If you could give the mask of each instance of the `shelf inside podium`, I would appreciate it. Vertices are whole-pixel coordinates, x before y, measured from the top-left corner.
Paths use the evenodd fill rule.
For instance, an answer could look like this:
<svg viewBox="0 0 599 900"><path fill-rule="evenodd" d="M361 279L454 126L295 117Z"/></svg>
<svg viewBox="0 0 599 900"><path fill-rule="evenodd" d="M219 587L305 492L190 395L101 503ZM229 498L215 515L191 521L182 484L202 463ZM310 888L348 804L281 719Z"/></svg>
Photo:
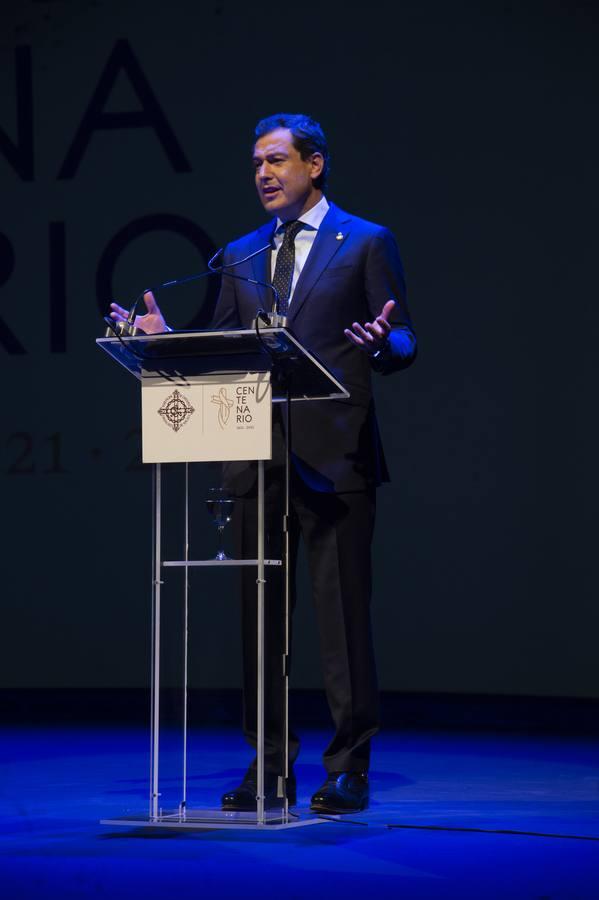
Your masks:
<svg viewBox="0 0 599 900"><path fill-rule="evenodd" d="M193 567L216 566L220 567L251 566L258 566L259 562L257 559L231 559L221 560L214 558L215 559L195 560L170 560L161 562L163 567L178 567L182 568L189 567ZM264 565L269 566L282 566L282 561L274 559L264 559Z"/></svg>

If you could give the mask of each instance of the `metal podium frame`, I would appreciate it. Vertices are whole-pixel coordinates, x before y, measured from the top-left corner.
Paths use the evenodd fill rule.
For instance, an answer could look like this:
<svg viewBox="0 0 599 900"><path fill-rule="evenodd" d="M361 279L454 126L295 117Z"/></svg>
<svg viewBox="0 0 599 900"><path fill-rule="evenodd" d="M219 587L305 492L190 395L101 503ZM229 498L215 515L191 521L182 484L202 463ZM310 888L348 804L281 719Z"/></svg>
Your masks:
<svg viewBox="0 0 599 900"><path fill-rule="evenodd" d="M286 791L288 772L288 665L283 666L284 692L284 761L279 786L281 808L265 809L264 761L265 745L265 683L264 636L265 570L267 566L283 566L285 603L284 658L289 654L290 577L290 548L288 523L290 512L290 402L314 399L346 399L350 394L315 356L309 353L285 327L219 331L192 331L130 337L118 336L97 339L96 344L142 382L147 379L168 379L174 383L186 383L192 377L271 372L272 403L283 403L286 422L286 458L283 560L265 560L264 460L258 460L258 537L257 560L189 560L189 462L185 462L184 555L183 560L163 560L162 552L162 463L153 463L152 495L152 632L150 799L149 812L101 820L101 824L135 827L152 827L197 830L209 828L279 829L319 823L327 820L290 813ZM255 812L232 812L219 809L194 809L187 806L188 649L189 569L203 566L255 566L257 570L257 807ZM164 811L160 805L160 684L161 594L164 568L184 567L183 733L182 794L178 809Z"/></svg>

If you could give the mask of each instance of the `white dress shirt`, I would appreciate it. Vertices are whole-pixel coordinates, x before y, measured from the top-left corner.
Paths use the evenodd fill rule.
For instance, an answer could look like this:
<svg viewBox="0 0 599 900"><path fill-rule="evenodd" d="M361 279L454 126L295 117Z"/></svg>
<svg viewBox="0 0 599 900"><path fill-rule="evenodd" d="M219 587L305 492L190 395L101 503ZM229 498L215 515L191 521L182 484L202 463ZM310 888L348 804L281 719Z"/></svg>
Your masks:
<svg viewBox="0 0 599 900"><path fill-rule="evenodd" d="M295 288L300 275L316 237L319 228L329 208L327 199L323 196L316 205L297 219L306 225L297 234L295 240L295 259L289 303L291 304ZM277 253L283 241L283 232L278 233L283 223L278 217L274 240L274 248L271 253L271 281L274 276Z"/></svg>

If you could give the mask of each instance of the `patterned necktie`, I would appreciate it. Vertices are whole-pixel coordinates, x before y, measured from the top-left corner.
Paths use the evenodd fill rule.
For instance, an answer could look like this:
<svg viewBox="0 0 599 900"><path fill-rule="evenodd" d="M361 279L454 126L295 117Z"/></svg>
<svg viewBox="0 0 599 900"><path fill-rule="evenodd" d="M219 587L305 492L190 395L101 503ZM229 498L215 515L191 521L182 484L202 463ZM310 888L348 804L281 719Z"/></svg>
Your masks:
<svg viewBox="0 0 599 900"><path fill-rule="evenodd" d="M289 299L292 284L295 260L295 237L303 227L303 222L296 220L284 223L284 235L282 243L277 253L275 269L273 280L273 286L279 295L279 313L283 316L288 315Z"/></svg>

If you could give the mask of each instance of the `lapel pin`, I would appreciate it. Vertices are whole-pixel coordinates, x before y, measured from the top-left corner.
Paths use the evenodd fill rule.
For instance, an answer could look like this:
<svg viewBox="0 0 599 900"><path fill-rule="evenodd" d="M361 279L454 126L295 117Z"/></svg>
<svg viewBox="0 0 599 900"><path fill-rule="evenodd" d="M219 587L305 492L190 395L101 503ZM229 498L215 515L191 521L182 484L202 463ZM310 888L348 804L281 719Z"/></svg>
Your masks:
<svg viewBox="0 0 599 900"><path fill-rule="evenodd" d="M336 236L336 240L340 241L343 240L344 236L343 233L339 232L338 232Z"/></svg>

